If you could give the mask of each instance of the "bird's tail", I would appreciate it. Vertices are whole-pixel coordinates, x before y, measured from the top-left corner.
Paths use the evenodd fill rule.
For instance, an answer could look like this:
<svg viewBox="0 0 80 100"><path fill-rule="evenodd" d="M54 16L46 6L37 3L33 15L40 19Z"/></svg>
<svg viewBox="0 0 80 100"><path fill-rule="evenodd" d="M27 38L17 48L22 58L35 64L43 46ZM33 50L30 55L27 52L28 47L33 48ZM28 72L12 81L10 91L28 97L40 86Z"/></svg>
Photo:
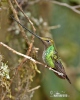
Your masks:
<svg viewBox="0 0 80 100"><path fill-rule="evenodd" d="M66 78L71 85L71 82L67 75L66 74Z"/></svg>

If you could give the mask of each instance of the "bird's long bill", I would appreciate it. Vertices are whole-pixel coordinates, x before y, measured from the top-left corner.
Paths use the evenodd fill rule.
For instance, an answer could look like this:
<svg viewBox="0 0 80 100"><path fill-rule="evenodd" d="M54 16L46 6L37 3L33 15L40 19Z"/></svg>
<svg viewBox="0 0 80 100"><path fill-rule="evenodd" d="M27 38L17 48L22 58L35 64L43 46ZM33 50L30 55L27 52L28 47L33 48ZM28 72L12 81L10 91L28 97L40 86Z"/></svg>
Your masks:
<svg viewBox="0 0 80 100"><path fill-rule="evenodd" d="M43 40L40 38L41 37L37 35L33 32L28 29L24 26L18 21L13 17L11 15L10 17L23 27L23 28L33 35L40 39L44 45L44 43Z"/></svg>

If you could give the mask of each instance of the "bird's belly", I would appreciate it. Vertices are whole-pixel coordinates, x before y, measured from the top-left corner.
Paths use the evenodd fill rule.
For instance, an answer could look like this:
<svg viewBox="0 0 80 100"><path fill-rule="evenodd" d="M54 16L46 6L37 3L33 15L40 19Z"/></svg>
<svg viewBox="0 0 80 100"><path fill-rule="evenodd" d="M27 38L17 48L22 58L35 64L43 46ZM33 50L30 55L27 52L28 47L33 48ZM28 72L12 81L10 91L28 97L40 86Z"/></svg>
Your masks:
<svg viewBox="0 0 80 100"><path fill-rule="evenodd" d="M44 50L42 57L42 58L44 62L44 63L48 65L48 67L54 68L54 62L51 57L51 53L53 52L49 52L49 55L47 51L46 53Z"/></svg>

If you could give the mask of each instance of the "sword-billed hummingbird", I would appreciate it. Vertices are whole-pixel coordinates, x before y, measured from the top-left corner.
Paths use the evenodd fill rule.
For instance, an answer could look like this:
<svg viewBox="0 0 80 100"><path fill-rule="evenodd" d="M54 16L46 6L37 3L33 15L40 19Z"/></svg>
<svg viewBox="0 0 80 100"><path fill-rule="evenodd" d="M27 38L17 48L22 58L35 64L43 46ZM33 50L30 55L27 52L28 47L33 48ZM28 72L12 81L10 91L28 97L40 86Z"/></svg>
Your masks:
<svg viewBox="0 0 80 100"><path fill-rule="evenodd" d="M54 42L52 39L47 37L48 38L44 37L46 38L42 37L41 37L37 35L28 29L15 19L11 16L13 20L14 20L19 24L25 29L35 36L41 40L44 45L44 50L42 56L44 62L49 68L53 69L58 72L63 74L64 75L57 74L59 73L54 72L58 77L63 79L67 79L70 84L71 84L71 82L66 74L66 73L61 60L60 59L60 58L57 52L55 47Z"/></svg>

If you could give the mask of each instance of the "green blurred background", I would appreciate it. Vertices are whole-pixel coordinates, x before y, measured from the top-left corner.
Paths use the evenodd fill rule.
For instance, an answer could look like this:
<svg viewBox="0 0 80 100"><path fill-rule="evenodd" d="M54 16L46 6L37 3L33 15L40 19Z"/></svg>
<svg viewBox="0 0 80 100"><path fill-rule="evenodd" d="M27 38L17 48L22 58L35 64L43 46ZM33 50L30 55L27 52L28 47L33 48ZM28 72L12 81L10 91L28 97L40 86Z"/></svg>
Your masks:
<svg viewBox="0 0 80 100"><path fill-rule="evenodd" d="M43 23L39 24L40 25L36 24L35 25L38 35L43 36L53 37L57 50L58 51L61 58L64 62L66 72L72 83L72 85L71 85L65 80L60 79L56 76L55 76L53 72L41 66L37 67L40 69L41 73L41 74L36 73L36 75L32 83L32 87L39 85L41 85L41 88L35 91L32 100L45 100L43 99L50 100L80 100L80 62L80 14L77 13L66 7L54 4L51 2L46 2L41 0L41 1L38 2L31 5L26 8L27 9L26 13L29 12L37 21L37 23L38 23L40 17L41 19L42 17ZM11 34L6 31L9 25L8 21L5 21L8 23L3 23L2 20L6 20L8 19L9 9L7 9L7 12L5 12L7 16L4 15L4 11L6 10L2 10L0 13L1 17L0 22L2 26L1 25L0 33L0 41L5 42L9 39L6 39L7 35L9 36ZM41 58L41 54L43 50L43 46L38 39L35 39L35 46L40 48L38 56L37 60L42 61ZM80 4L80 0L56 0L60 2L60 3L65 2L72 6L76 6L76 5ZM47 30L50 32L46 33L46 31L43 26L45 26L45 23L47 23L46 29L50 26L54 26L59 25L60 27L55 29ZM57 97L51 96L58 92L62 94L64 93L68 95L68 97ZM15 41L23 43L19 39L20 35L21 34L19 34L12 37L16 38ZM11 58L12 56L13 61L12 63L17 61L15 60L19 59L15 57L14 54L10 54ZM25 46L21 46L16 50L20 51L22 50L21 48ZM11 65L11 62L10 58L5 59L5 60L10 62ZM2 3L2 6L7 6L6 4ZM1 51L4 53L5 57L8 55L3 52L5 51ZM44 29L44 32L41 31ZM17 48L14 45L15 49ZM5 34L1 34L2 32ZM12 41L11 39L11 43L13 43ZM16 65L16 63L12 65ZM33 22L35 22L34 19ZM17 45L19 44L17 43L16 43ZM5 29L4 31L2 30ZM12 44L11 46L13 47ZM14 39L12 40L14 41ZM1 50L1 46L0 48Z"/></svg>
<svg viewBox="0 0 80 100"><path fill-rule="evenodd" d="M66 80L62 80L55 76L54 73L46 69L42 70L42 72L40 76L41 80L40 79L41 88L39 92L41 92L41 94L37 92L36 92L33 100L36 98L39 100L45 100L43 99L50 100L79 100L80 98L80 92L77 92L74 88L74 87L78 90L80 91L80 51L80 32L80 15L74 12L68 8L66 7L60 6L55 4L49 3L48 4L44 3L45 4L39 5L39 9L40 13L38 15L39 17L41 13L43 17L43 19L48 21L50 26L53 26L60 25L60 27L56 29L54 29L50 31L52 36L53 36L54 42L55 40L56 47L61 58L64 62L67 68L66 67L66 71L71 80L73 86L70 85ZM68 97L61 97L63 98L55 97L50 97L56 93L56 92L63 93L62 90L63 91L70 96ZM79 5L80 0L76 1L77 0L63 0L64 2L68 2L68 4L76 5L78 3ZM39 96L37 95L41 95L41 99ZM42 9L42 13L41 11ZM46 7L48 8L45 8Z"/></svg>

